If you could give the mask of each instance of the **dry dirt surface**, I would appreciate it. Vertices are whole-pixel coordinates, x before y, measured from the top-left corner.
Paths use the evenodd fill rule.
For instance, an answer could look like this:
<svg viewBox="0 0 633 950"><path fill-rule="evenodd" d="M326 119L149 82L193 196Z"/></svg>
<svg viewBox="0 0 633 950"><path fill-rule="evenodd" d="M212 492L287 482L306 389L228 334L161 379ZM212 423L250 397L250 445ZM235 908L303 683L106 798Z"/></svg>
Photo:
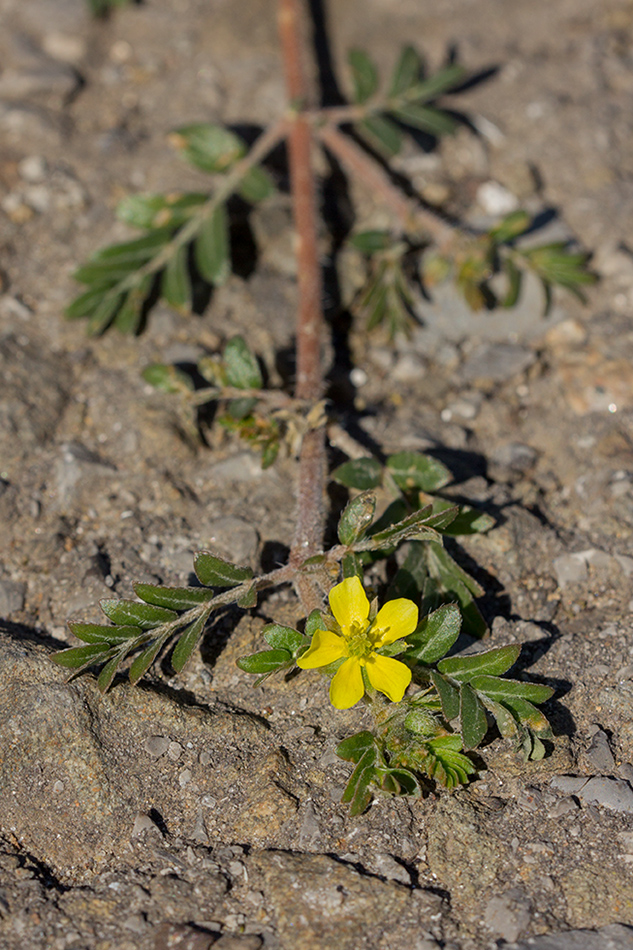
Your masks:
<svg viewBox="0 0 633 950"><path fill-rule="evenodd" d="M245 446L213 436L205 449L191 443L174 400L147 390L139 371L153 360L191 362L238 331L273 368L291 344L295 281L287 198L282 195L253 216L259 261L215 293L204 315L187 319L159 305L141 338L86 339L82 326L63 321L63 308L73 294L72 270L93 250L130 233L114 220L114 206L125 193L207 187L204 176L185 166L166 140L174 126L212 120L262 127L284 107L273 0L152 0L123 9L104 23L91 20L83 0L0 0L0 618L0 944L7 950L313 950L433 950L633 948L633 268L633 3L627 0L330 0L326 10L334 70L345 87L345 49L365 46L386 71L404 43L414 43L437 69L454 47L467 70L484 77L451 101L472 123L432 152L404 151L398 167L426 197L480 220L504 202L557 213L548 234L572 234L592 252L600 279L586 307L565 295L544 319L538 288L530 287L515 310L470 315L450 289L437 292L412 340L392 347L355 329L348 342L365 375L335 364L332 377L361 436L387 453L410 448L435 453L455 472L452 494L494 513L498 526L460 549L488 591L481 606L492 628L486 643L522 642L524 670L558 689L548 708L557 736L545 760L525 766L497 739L486 750L489 768L467 789L414 802L382 798L353 820L339 800L350 769L333 754L336 743L364 721L357 710L334 715L319 677L303 674L292 686L274 678L255 691L234 658L257 648L265 618L295 621L298 608L286 590L270 597L252 616L227 616L179 678L160 668L138 689L121 681L103 698L89 675L70 684L49 659L51 651L74 641L64 625L68 617L92 619L100 597L130 596L132 581L187 584L193 551L210 546L241 563L274 562L291 537L295 464L289 459L264 472ZM354 184L364 223L385 223L384 212ZM354 287L354 257L343 253L338 268L343 293Z"/></svg>

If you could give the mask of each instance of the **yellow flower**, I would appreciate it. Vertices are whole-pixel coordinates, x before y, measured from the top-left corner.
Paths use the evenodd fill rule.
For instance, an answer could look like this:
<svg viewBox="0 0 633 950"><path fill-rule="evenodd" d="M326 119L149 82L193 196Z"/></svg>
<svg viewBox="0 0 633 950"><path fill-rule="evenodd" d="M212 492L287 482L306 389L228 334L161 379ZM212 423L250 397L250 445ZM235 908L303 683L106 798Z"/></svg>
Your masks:
<svg viewBox="0 0 633 950"><path fill-rule="evenodd" d="M412 601L403 598L389 601L381 608L373 622L369 620L370 605L359 578L355 576L344 580L330 591L329 600L332 613L340 628L340 634L327 630L315 630L310 648L296 661L301 669L312 669L326 666L340 659L346 658L332 679L330 690L331 703L338 709L348 709L360 700L365 692L362 673L363 666L373 688L385 694L392 702L399 702L411 680L411 670L403 663L378 653L381 648L409 635L416 629L418 621L418 609Z"/></svg>

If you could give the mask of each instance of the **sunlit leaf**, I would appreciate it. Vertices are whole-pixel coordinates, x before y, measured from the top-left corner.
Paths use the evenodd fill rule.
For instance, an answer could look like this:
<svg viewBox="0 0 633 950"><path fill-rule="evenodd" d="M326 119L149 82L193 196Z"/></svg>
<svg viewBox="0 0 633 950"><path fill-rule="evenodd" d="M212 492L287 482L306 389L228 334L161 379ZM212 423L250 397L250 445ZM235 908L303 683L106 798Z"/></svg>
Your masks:
<svg viewBox="0 0 633 950"><path fill-rule="evenodd" d="M375 65L366 52L359 49L353 49L348 52L348 62L351 68L354 87L354 100L358 103L363 103L375 93L378 87L378 73Z"/></svg>
<svg viewBox="0 0 633 950"><path fill-rule="evenodd" d="M236 661L237 666L242 670L248 673L257 674L266 674L274 671L282 667L288 666L292 660L292 655L288 650L282 649L274 649L272 650L264 651L246 656L239 657Z"/></svg>
<svg viewBox="0 0 633 950"><path fill-rule="evenodd" d="M209 123L199 123L179 128L170 135L170 142L176 147L182 150L184 156L190 163L207 172L225 172L246 153L246 146L243 140L230 130L220 125Z"/></svg>
<svg viewBox="0 0 633 950"><path fill-rule="evenodd" d="M100 607L109 619L115 624L134 625L143 629L151 629L176 619L178 615L175 611L162 607L145 603L126 600L113 600L105 599L100 601Z"/></svg>
<svg viewBox="0 0 633 950"><path fill-rule="evenodd" d="M372 521L376 506L376 495L371 491L366 491L350 501L342 513L337 528L340 544L350 545L362 538Z"/></svg>
<svg viewBox="0 0 633 950"><path fill-rule="evenodd" d="M423 65L420 57L416 50L411 46L403 47L403 49L397 62L393 73L389 90L389 96L393 98L398 96L409 89L416 84L422 70Z"/></svg>
<svg viewBox="0 0 633 950"><path fill-rule="evenodd" d="M458 607L454 604L446 604L423 619L414 633L407 638L407 642L413 645L406 651L406 656L415 658L424 663L430 664L436 662L445 656L458 638L461 626L461 615Z"/></svg>
<svg viewBox="0 0 633 950"><path fill-rule="evenodd" d="M382 153L389 158L398 154L401 150L403 139L402 133L397 125L386 116L375 114L369 116L354 126L371 147Z"/></svg>
<svg viewBox="0 0 633 950"><path fill-rule="evenodd" d="M141 375L145 381L155 388L168 393L185 393L193 391L194 387L193 381L190 375L177 367L172 365L162 364L152 364L144 368Z"/></svg>
<svg viewBox="0 0 633 950"><path fill-rule="evenodd" d="M186 246L180 246L170 258L163 272L161 287L162 295L168 304L178 311L186 310L190 307L191 293L191 285L188 266L188 252Z"/></svg>
<svg viewBox="0 0 633 950"><path fill-rule="evenodd" d="M389 470L399 487L405 491L416 489L428 492L434 492L446 485L452 478L451 472L445 465L435 458L414 451L404 451L389 456L386 463Z"/></svg>
<svg viewBox="0 0 633 950"><path fill-rule="evenodd" d="M475 692L469 684L463 684L460 690L460 726L465 748L474 749L479 745L485 736L488 728L487 718L483 707Z"/></svg>
<svg viewBox="0 0 633 950"><path fill-rule="evenodd" d="M241 197L246 201L250 203L255 204L274 194L276 190L274 182L268 171L260 166L251 167L242 180L238 190Z"/></svg>
<svg viewBox="0 0 633 950"><path fill-rule="evenodd" d="M227 342L223 356L226 372L226 378L229 385L239 389L260 389L263 384L262 376L257 359L251 351L243 338L239 336L235 336Z"/></svg>
<svg viewBox="0 0 633 950"><path fill-rule="evenodd" d="M194 244L194 249L196 265L202 277L210 283L220 285L224 283L228 277L231 269L228 224L225 204L219 204L203 221Z"/></svg>
<svg viewBox="0 0 633 950"><path fill-rule="evenodd" d="M382 473L382 466L375 458L361 458L348 461L334 469L331 476L333 480L345 486L363 490L375 488L380 484Z"/></svg>
<svg viewBox="0 0 633 950"><path fill-rule="evenodd" d="M393 115L404 124L438 137L453 133L456 127L455 120L446 113L429 106L423 106L412 103L405 103L393 109Z"/></svg>
<svg viewBox="0 0 633 950"><path fill-rule="evenodd" d="M138 583L133 585L135 592L139 598L147 603L177 611L186 610L207 602L214 597L213 591L204 587L174 587L160 586Z"/></svg>
<svg viewBox="0 0 633 950"><path fill-rule="evenodd" d="M251 578L254 574L249 567L239 567L206 551L197 552L194 558L194 570L201 583L208 587L215 587L228 588L240 585Z"/></svg>
<svg viewBox="0 0 633 950"><path fill-rule="evenodd" d="M520 645L512 644L466 656L457 656L444 659L438 663L438 670L444 674L459 682L468 683L475 676L482 674L498 676L504 673L514 665L521 651Z"/></svg>
<svg viewBox="0 0 633 950"><path fill-rule="evenodd" d="M190 656L202 637L207 620L207 615L203 614L191 624L183 631L179 634L179 638L171 657L171 664L176 673L180 672L184 667Z"/></svg>

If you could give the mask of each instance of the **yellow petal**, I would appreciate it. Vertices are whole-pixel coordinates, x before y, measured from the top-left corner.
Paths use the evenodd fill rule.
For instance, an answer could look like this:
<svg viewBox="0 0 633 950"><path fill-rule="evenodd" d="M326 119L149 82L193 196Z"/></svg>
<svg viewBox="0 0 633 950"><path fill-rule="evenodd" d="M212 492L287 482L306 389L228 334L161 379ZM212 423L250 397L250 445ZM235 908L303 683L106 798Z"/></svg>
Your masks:
<svg viewBox="0 0 633 950"><path fill-rule="evenodd" d="M328 665L346 655L345 642L343 638L333 632L325 630L318 630L314 633L310 648L297 661L297 665L303 669L312 669Z"/></svg>
<svg viewBox="0 0 633 950"><path fill-rule="evenodd" d="M387 602L379 611L375 619L373 628L377 633L377 646L389 644L414 632L418 624L418 608L413 602L407 599L401 598Z"/></svg>
<svg viewBox="0 0 633 950"><path fill-rule="evenodd" d="M370 604L358 576L354 576L344 580L330 591L329 600L332 613L344 632L348 628L354 624L364 624L368 620Z"/></svg>
<svg viewBox="0 0 633 950"><path fill-rule="evenodd" d="M404 664L392 658L372 654L366 661L366 669L370 682L375 689L385 694L393 702L399 702L403 697L405 691L411 680L412 674L410 669Z"/></svg>
<svg viewBox="0 0 633 950"><path fill-rule="evenodd" d="M364 687L360 661L353 657L347 659L341 666L333 678L330 687L330 699L334 707L340 709L346 709L355 705L364 695Z"/></svg>

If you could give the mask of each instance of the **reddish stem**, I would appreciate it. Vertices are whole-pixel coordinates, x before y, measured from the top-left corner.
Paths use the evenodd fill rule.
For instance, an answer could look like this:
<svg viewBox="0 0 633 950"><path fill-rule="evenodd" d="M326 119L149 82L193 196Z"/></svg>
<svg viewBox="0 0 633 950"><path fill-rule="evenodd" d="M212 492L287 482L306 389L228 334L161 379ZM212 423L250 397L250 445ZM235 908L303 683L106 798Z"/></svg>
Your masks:
<svg viewBox="0 0 633 950"><path fill-rule="evenodd" d="M300 16L298 0L279 0L279 28L287 92L291 108L288 148L292 201L297 238L298 289L296 398L318 401L323 395L323 373L321 359L321 346L324 321L322 307L322 278L317 245L317 208L316 191L312 162L312 126L303 113L309 94L308 82L303 69L304 56L300 36ZM309 431L303 438L299 460L298 506L296 527L289 561L296 567L304 560L322 549L324 524L325 452L325 432L323 427ZM311 582L299 576L297 586L306 610L317 605L317 598Z"/></svg>

